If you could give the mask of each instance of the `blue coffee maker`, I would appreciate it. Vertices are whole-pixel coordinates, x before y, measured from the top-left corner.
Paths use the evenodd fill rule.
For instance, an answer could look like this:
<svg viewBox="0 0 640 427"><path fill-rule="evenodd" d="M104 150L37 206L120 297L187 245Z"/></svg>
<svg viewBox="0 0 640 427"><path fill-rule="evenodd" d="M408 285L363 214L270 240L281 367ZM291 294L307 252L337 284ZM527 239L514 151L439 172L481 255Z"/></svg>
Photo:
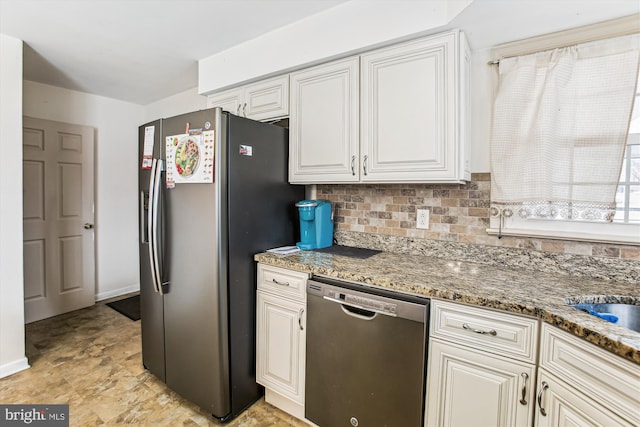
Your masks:
<svg viewBox="0 0 640 427"><path fill-rule="evenodd" d="M295 244L302 250L309 250L323 248L332 246L333 240L333 220L331 203L326 200L303 200L295 204L299 211L301 241Z"/></svg>

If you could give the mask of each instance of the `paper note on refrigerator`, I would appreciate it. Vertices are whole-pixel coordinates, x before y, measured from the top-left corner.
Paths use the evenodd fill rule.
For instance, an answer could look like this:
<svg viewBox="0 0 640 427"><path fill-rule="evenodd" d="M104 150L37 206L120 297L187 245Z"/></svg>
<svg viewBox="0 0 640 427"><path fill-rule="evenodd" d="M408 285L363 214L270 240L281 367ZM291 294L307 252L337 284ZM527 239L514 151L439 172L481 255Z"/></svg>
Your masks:
<svg viewBox="0 0 640 427"><path fill-rule="evenodd" d="M172 188L175 184L190 183L210 183L214 182L214 155L215 147L214 130L209 131L168 136L166 139L166 180L167 188Z"/></svg>
<svg viewBox="0 0 640 427"><path fill-rule="evenodd" d="M141 169L151 169L152 165L154 144L155 126L147 126L145 128L143 150L143 155Z"/></svg>

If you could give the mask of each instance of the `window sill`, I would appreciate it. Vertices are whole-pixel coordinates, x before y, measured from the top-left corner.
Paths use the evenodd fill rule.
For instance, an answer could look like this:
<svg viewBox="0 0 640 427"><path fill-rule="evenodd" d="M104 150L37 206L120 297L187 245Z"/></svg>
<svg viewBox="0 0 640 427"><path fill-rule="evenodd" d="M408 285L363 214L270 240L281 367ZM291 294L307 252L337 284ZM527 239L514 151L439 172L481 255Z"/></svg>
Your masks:
<svg viewBox="0 0 640 427"><path fill-rule="evenodd" d="M619 245L631 245L635 246L640 245L640 226L628 226L637 229L635 233L615 235L572 231L551 230L515 228L503 228L501 232L502 236L522 237L573 241L588 242L607 243ZM499 235L499 230L496 228L489 228L485 231L490 235Z"/></svg>

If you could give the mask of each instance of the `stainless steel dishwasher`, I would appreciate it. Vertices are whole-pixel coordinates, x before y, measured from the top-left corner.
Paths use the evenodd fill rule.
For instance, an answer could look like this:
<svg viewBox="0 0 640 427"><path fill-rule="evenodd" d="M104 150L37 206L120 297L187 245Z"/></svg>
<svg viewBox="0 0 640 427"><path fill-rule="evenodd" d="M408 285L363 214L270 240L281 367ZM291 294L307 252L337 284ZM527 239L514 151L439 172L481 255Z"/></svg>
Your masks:
<svg viewBox="0 0 640 427"><path fill-rule="evenodd" d="M349 426L372 427L376 426L419 427L423 426L424 394L426 379L426 348L428 340L429 299L390 291L360 284L315 276L307 282L307 335L305 417L321 427L334 427Z"/></svg>

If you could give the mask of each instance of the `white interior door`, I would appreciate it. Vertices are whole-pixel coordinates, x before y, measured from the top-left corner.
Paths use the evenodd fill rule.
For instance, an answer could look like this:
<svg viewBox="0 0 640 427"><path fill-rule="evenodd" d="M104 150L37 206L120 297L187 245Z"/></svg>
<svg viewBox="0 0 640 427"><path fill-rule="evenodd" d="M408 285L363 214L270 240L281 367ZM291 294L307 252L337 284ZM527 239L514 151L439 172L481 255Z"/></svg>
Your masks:
<svg viewBox="0 0 640 427"><path fill-rule="evenodd" d="M94 144L94 128L46 120L23 117L23 178L24 276L25 322L28 323L89 306L95 303L95 275L93 162Z"/></svg>

